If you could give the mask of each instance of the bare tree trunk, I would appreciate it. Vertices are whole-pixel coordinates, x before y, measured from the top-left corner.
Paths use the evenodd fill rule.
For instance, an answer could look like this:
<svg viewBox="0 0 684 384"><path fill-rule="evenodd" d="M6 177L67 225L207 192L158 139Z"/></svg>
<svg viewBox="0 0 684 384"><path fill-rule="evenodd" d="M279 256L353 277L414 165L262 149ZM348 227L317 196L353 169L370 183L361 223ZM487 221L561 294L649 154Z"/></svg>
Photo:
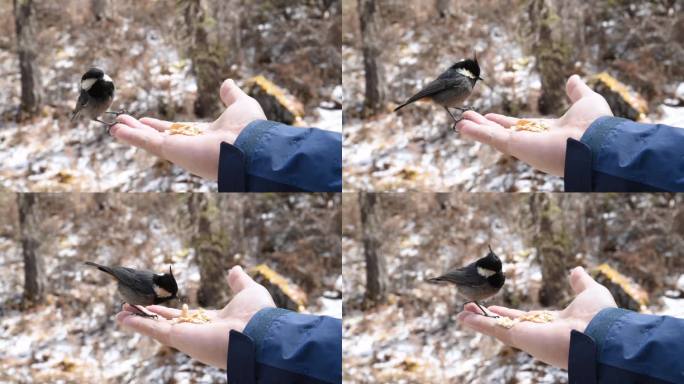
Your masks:
<svg viewBox="0 0 684 384"><path fill-rule="evenodd" d="M383 255L379 253L380 243L378 239L379 224L378 213L376 207L376 194L363 192L359 194L362 231L362 238L366 267L366 299L373 304L381 303L385 301L388 282L387 281L386 263Z"/></svg>
<svg viewBox="0 0 684 384"><path fill-rule="evenodd" d="M108 0L91 0L91 10L96 21L100 21L107 18Z"/></svg>
<svg viewBox="0 0 684 384"><path fill-rule="evenodd" d="M542 90L538 103L539 112L543 114L560 114L565 106L565 83L571 70L572 60L572 46L567 35L560 26L563 20L559 14L559 6L552 0L531 0L527 11L532 31L531 39L533 39L532 52L536 59L536 66L540 74Z"/></svg>
<svg viewBox="0 0 684 384"><path fill-rule="evenodd" d="M532 194L530 198L530 207L535 225L535 232L533 240L542 269L543 284L539 294L539 303L545 306L557 305L564 299L567 288L567 273L573 258L571 243L563 218L563 213L556 195L542 194Z"/></svg>
<svg viewBox="0 0 684 384"><path fill-rule="evenodd" d="M37 50L35 36L35 9L33 0L14 0L14 11L15 25L17 40L17 49L19 60L21 79L21 111L29 116L33 116L37 114L39 110L42 98L40 76L38 66L36 62L36 52Z"/></svg>
<svg viewBox="0 0 684 384"><path fill-rule="evenodd" d="M446 18L451 17L452 13L451 12L451 1L449 0L437 0L436 2L436 6L438 14L439 14L440 18Z"/></svg>
<svg viewBox="0 0 684 384"><path fill-rule="evenodd" d="M195 231L192 241L200 271L200 285L197 296L198 303L203 306L214 307L222 306L227 300L229 296L229 291L226 281L228 268L234 264L236 255L242 253L244 233L241 204L232 204L231 211L228 215L220 211L226 207L222 207L218 199L223 196L202 194L193 194L189 201L189 210L194 219ZM225 221L221 220L221 216L231 218ZM230 197L234 202L236 197Z"/></svg>
<svg viewBox="0 0 684 384"><path fill-rule="evenodd" d="M218 114L219 110L220 97L218 92L221 81L220 68L221 64L219 59L214 54L209 42L209 33L207 29L206 17L206 13L201 0L187 0L185 11L185 21L190 31L191 47L189 52L193 67L197 83L197 98L194 104L194 113L199 117L214 117Z"/></svg>
<svg viewBox="0 0 684 384"><path fill-rule="evenodd" d="M241 12L237 11L242 5L242 0L223 0L215 4L218 8L216 13L220 19L220 24L218 27L219 34L217 38L217 48L220 52L224 62L223 65L228 68L234 65L238 66L244 61L242 44L241 21Z"/></svg>
<svg viewBox="0 0 684 384"><path fill-rule="evenodd" d="M40 244L36 232L40 221L36 205L37 199L36 195L31 193L22 193L17 195L17 200L19 216L20 235L24 264L25 281L24 286L24 297L25 301L32 304L42 302L44 298L45 280L44 264L42 256L36 252Z"/></svg>
<svg viewBox="0 0 684 384"><path fill-rule="evenodd" d="M360 20L362 46L365 74L365 106L367 113L373 114L382 110L385 100L384 81L384 69L379 57L381 53L379 32L380 24L380 17L377 11L376 0L358 0L358 9Z"/></svg>
<svg viewBox="0 0 684 384"><path fill-rule="evenodd" d="M228 0L214 4L219 8L213 9L208 8L212 5L203 0L179 0L177 3L187 29L188 51L192 64L197 83L197 98L194 104L194 113L199 117L217 117L222 110L222 106L219 94L220 86L225 78L230 75L230 67L234 64L238 64L241 60L241 44L239 11L241 0Z"/></svg>

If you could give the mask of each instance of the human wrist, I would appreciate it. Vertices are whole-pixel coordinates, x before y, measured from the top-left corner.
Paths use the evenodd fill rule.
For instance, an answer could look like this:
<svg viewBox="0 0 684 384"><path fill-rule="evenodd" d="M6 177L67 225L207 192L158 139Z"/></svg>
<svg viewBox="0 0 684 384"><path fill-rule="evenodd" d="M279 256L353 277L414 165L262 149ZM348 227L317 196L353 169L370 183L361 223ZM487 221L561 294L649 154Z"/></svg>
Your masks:
<svg viewBox="0 0 684 384"><path fill-rule="evenodd" d="M579 140L580 141L588 146L592 151L592 153L599 153L600 149L608 135L621 124L630 121L625 119L608 115L606 116L601 116L593 121L584 132Z"/></svg>
<svg viewBox="0 0 684 384"><path fill-rule="evenodd" d="M621 308L609 307L601 310L593 317L586 327L583 332L592 338L599 346L602 345L608 332L615 321L630 312L630 311Z"/></svg>

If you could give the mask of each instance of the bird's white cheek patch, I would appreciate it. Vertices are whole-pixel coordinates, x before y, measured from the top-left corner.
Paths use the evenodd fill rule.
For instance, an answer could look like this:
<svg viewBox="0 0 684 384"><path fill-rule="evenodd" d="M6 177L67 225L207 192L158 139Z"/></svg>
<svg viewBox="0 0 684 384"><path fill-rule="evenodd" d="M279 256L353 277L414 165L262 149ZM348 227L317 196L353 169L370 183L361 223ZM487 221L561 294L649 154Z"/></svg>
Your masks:
<svg viewBox="0 0 684 384"><path fill-rule="evenodd" d="M472 72L464 68L460 68L460 69L456 70L463 75L469 78L474 79L475 77Z"/></svg>
<svg viewBox="0 0 684 384"><path fill-rule="evenodd" d="M81 86L82 90L86 90L86 91L90 89L96 81L96 79L90 78L88 79L86 79L81 82Z"/></svg>
<svg viewBox="0 0 684 384"><path fill-rule="evenodd" d="M161 287L156 285L153 286L156 295L161 298L171 297L172 295L172 294Z"/></svg>
<svg viewBox="0 0 684 384"><path fill-rule="evenodd" d="M107 82L113 82L113 80L109 76L105 74L103 77L103 80Z"/></svg>
<svg viewBox="0 0 684 384"><path fill-rule="evenodd" d="M483 268L477 267L477 270L478 274L486 278L487 278L495 274L497 272Z"/></svg>

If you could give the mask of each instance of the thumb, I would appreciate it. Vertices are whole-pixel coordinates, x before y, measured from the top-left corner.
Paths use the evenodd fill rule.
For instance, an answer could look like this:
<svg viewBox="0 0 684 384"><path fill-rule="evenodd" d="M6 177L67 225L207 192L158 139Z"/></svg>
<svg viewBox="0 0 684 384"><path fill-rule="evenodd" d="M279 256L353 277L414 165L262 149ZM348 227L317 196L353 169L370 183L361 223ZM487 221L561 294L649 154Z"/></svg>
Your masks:
<svg viewBox="0 0 684 384"><path fill-rule="evenodd" d="M254 280L248 275L244 271L241 266L235 266L230 269L227 279L229 286L234 293L238 293L252 284L255 284Z"/></svg>
<svg viewBox="0 0 684 384"><path fill-rule="evenodd" d="M570 284L574 292L578 294L597 283L586 271L583 267L576 267L571 271L570 278Z"/></svg>
<svg viewBox="0 0 684 384"><path fill-rule="evenodd" d="M586 84L578 75L572 75L568 80L566 84L566 92L572 103L574 103L578 100L584 97L592 94L593 92Z"/></svg>
<svg viewBox="0 0 684 384"><path fill-rule="evenodd" d="M232 79L226 79L222 84L220 90L220 96L223 103L228 107L237 101L240 97L247 96L237 85Z"/></svg>

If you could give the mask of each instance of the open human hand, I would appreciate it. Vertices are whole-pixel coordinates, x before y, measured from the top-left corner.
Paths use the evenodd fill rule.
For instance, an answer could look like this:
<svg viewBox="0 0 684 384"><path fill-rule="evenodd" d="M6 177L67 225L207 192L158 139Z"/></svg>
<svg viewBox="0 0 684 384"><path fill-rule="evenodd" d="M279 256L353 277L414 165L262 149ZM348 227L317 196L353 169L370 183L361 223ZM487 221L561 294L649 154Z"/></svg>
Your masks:
<svg viewBox="0 0 684 384"><path fill-rule="evenodd" d="M522 350L545 363L562 368L567 369L568 363L570 339L572 329L584 332L592 318L602 309L617 306L608 289L598 283L581 267L576 267L570 273L570 285L577 296L566 308L560 311L550 311L553 315L553 321L546 323L539 323L524 321L518 323L509 329L497 324L497 319L482 316L476 306L471 303L465 306L465 310L456 317L458 322L478 332L497 338L503 343ZM490 306L488 310L496 314L514 319L527 314L528 312L497 306Z"/></svg>
<svg viewBox="0 0 684 384"><path fill-rule="evenodd" d="M221 310L210 310L204 312L211 321L203 324L185 323L174 323L173 319L181 315L181 310L155 305L144 307L149 311L159 316L156 320L135 315L136 310L126 304L123 311L117 314L116 319L119 324L125 328L153 338L161 343L172 347L206 364L225 369L229 344L229 331L234 330L242 332L253 315L263 308L276 307L268 291L245 273L241 267L235 266L230 271L227 278L229 286L235 295L229 303Z"/></svg>
<svg viewBox="0 0 684 384"><path fill-rule="evenodd" d="M197 136L169 135L165 132L172 126L171 122L146 117L138 120L128 115L117 116L118 123L110 129L110 134L120 141L145 150L157 156L176 164L192 173L207 179L216 180L218 176L218 166L221 142L233 144L244 128L253 121L266 119L263 110L257 101L242 91L233 80L227 79L220 87L220 97L226 108L219 118L211 123L198 124L202 129L202 134Z"/></svg>
<svg viewBox="0 0 684 384"><path fill-rule="evenodd" d="M545 132L513 131L511 127L516 125L519 119L512 117L491 113L484 116L472 111L466 111L463 115L464 119L459 122L457 126L463 136L491 146L503 153L511 155L541 171L560 176L564 175L567 138L572 138L578 141L591 124L599 117L613 115L607 101L600 95L589 88L576 74L567 79L566 92L572 103L571 107L562 117L555 119L530 119L544 122L550 129Z"/></svg>

